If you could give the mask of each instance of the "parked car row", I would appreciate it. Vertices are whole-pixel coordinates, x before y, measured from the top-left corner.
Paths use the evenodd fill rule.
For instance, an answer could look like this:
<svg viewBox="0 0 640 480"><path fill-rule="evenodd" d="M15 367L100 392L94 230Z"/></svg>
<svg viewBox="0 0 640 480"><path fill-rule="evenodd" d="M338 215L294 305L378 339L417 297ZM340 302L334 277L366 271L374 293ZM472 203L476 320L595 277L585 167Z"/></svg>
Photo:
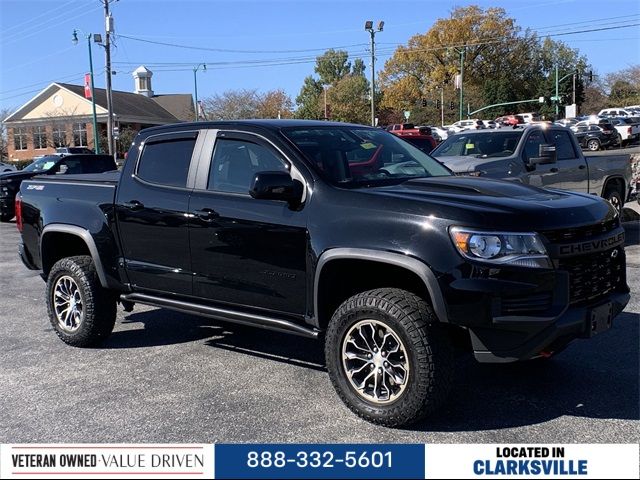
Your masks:
<svg viewBox="0 0 640 480"><path fill-rule="evenodd" d="M586 144L590 150L595 143L601 145L606 141L592 134L592 127L600 133L605 129L591 124L583 137L581 132L573 136L569 129L559 126L534 123L527 127L495 130L471 130L452 135L430 154L457 174L514 180L523 183L543 187L560 188L579 192L596 194L608 200L619 210L631 194L631 167L628 155L595 156L585 157L580 147ZM612 128L607 135L615 138Z"/></svg>
<svg viewBox="0 0 640 480"><path fill-rule="evenodd" d="M58 175L79 174L100 173L117 169L114 159L109 155L97 155L92 153L90 154L61 154L46 155L38 158L24 169L19 171L13 170L0 173L0 221L7 222L11 220L15 214L14 202L22 181L40 175Z"/></svg>

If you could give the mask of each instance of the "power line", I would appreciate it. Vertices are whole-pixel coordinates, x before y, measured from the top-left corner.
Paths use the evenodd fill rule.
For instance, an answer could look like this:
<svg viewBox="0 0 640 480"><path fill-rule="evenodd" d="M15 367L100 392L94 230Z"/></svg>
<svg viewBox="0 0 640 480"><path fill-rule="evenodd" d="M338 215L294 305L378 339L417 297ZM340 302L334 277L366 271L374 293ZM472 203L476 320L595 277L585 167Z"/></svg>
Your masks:
<svg viewBox="0 0 640 480"><path fill-rule="evenodd" d="M252 54L275 53L297 53L328 50L329 48L297 49L283 50L247 50L225 49L205 47L193 46L148 40L137 37L119 34L119 37L141 42L186 49L208 51L223 53L241 53ZM350 45L331 47L330 48L337 49L367 45L363 43Z"/></svg>
<svg viewBox="0 0 640 480"><path fill-rule="evenodd" d="M11 25L4 29L5 34L10 31L21 27L25 25L30 24L41 17L47 16L56 11L67 7L76 2L73 0L67 2L52 9L42 13L34 17L31 17L23 22Z"/></svg>

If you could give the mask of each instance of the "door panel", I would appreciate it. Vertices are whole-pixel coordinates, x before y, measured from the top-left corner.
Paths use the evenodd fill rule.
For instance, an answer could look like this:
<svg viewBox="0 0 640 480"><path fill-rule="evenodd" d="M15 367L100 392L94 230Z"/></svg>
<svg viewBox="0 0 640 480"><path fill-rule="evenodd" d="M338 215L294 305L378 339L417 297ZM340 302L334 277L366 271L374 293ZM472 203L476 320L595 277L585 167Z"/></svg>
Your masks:
<svg viewBox="0 0 640 480"><path fill-rule="evenodd" d="M557 166L559 170L560 188L577 192L588 193L588 171L585 159L580 157L573 144L570 131L551 130L547 132L548 142L556 146Z"/></svg>
<svg viewBox="0 0 640 480"><path fill-rule="evenodd" d="M125 259L125 267L134 288L188 295L192 294L192 281L188 231L189 222L188 207L190 190L186 186L196 140L196 133L178 135L160 135L156 142L152 137L146 141L134 174L131 179L121 182L116 205L117 221Z"/></svg>
<svg viewBox="0 0 640 480"><path fill-rule="evenodd" d="M306 214L304 210L292 210L286 202L254 199L247 194L254 172L289 168L288 163L265 141L251 135L220 133L214 149L207 190L201 189L192 192L189 208L192 219L189 230L195 296L217 301L301 315L305 312L306 297L306 257L307 249Z"/></svg>
<svg viewBox="0 0 640 480"><path fill-rule="evenodd" d="M546 188L561 188L561 180L558 174L560 170L556 162L551 164L539 164L528 174L529 184L535 186ZM538 130L529 133L525 141L523 152L523 159L526 165L530 158L534 158L539 156L539 146L547 142L542 131Z"/></svg>

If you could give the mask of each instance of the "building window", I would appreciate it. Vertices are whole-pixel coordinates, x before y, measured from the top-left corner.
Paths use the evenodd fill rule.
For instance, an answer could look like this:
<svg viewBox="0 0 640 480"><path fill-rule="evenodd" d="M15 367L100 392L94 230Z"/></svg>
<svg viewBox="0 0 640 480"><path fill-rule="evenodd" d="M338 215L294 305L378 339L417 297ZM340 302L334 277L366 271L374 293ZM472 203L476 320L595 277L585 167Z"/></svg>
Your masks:
<svg viewBox="0 0 640 480"><path fill-rule="evenodd" d="M43 149L47 148L47 142L46 127L42 126L36 126L33 130L33 137L34 149Z"/></svg>
<svg viewBox="0 0 640 480"><path fill-rule="evenodd" d="M14 142L14 150L27 150L27 128L23 127L13 128Z"/></svg>
<svg viewBox="0 0 640 480"><path fill-rule="evenodd" d="M54 147L58 148L59 147L63 147L67 146L66 134L66 130L64 126L54 126L53 128L52 135Z"/></svg>
<svg viewBox="0 0 640 480"><path fill-rule="evenodd" d="M87 141L87 132L85 123L75 123L73 129L74 146L88 146Z"/></svg>

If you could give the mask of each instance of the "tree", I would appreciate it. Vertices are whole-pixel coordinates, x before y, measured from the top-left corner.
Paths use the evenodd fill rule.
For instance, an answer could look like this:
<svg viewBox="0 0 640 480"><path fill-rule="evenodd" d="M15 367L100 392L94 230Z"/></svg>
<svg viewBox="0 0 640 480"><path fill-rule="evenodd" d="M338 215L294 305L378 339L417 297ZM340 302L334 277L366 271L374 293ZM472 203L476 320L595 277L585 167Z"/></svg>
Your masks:
<svg viewBox="0 0 640 480"><path fill-rule="evenodd" d="M625 106L635 104L640 104L640 65L634 65L620 71L607 75L605 82L610 91L609 98L611 106Z"/></svg>
<svg viewBox="0 0 640 480"><path fill-rule="evenodd" d="M255 118L293 118L293 103L291 99L283 90L279 89L277 90L269 91L259 97Z"/></svg>
<svg viewBox="0 0 640 480"><path fill-rule="evenodd" d="M347 75L341 79L331 88L327 92L327 98L328 102L331 107L331 120L353 123L367 124L370 120L370 109L368 97L369 83L362 75Z"/></svg>
<svg viewBox="0 0 640 480"><path fill-rule="evenodd" d="M311 76L307 76L304 80L303 85L299 94L296 98L297 109L295 114L297 118L308 119L320 119L324 118L323 105L321 101L321 97L323 90L322 84Z"/></svg>
<svg viewBox="0 0 640 480"><path fill-rule="evenodd" d="M572 70L585 71L588 65L585 57L562 43L548 39L543 42L530 30L523 31L502 8L482 8L477 5L454 9L448 18L438 19L426 33L413 36L406 46L401 46L386 63L380 77L384 92L383 106L396 111L409 110L414 111L425 99L434 103L444 92L444 105L454 102L455 110L446 109L447 120L457 119L459 108L459 90L455 89L453 80L460 71L460 63L464 63L464 112L468 105L473 110L489 105L551 96L555 94L555 65L558 64L563 76ZM522 104L483 111L481 115L489 117L506 113L539 109L537 104ZM567 104L571 102L572 82L565 80L561 85L560 93ZM576 99L578 103L583 99L583 84L578 76L576 84ZM432 108L427 120L439 123L439 112ZM553 105L544 106L549 114L553 110Z"/></svg>
<svg viewBox="0 0 640 480"><path fill-rule="evenodd" d="M242 90L228 90L220 94L215 94L203 100L204 109L207 116L210 120L235 120L240 119L255 118L260 100L258 93L255 89L246 89Z"/></svg>
<svg viewBox="0 0 640 480"><path fill-rule="evenodd" d="M329 49L322 55L317 57L316 61L316 65L314 69L315 73L319 76L321 84L333 84L340 80L351 72L351 62L348 61L348 52L340 50ZM358 68L360 68L360 64L358 64Z"/></svg>
<svg viewBox="0 0 640 480"><path fill-rule="evenodd" d="M8 141L9 143L8 133L5 121L9 116L16 108L2 108L0 111L0 160L5 161L8 157Z"/></svg>
<svg viewBox="0 0 640 480"><path fill-rule="evenodd" d="M355 59L355 60L353 64L352 71L352 75L357 75L364 76L365 74L366 66L363 60L359 58Z"/></svg>

